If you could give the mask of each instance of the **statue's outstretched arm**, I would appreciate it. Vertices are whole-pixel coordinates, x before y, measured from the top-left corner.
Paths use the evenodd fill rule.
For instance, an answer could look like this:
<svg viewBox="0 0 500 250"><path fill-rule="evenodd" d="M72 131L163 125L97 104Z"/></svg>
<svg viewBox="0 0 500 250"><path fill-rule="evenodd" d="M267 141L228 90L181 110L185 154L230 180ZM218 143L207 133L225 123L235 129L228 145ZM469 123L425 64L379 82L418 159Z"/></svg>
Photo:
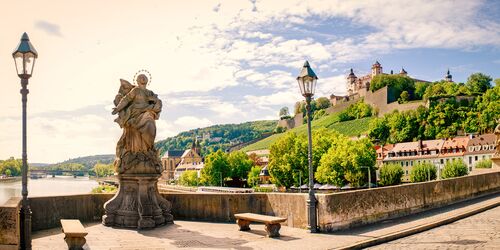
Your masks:
<svg viewBox="0 0 500 250"><path fill-rule="evenodd" d="M122 98L121 99L117 106L114 108L112 114L115 114L119 112L124 109L124 108L128 106L129 103L133 100L135 96L135 92L134 89L131 91L126 95Z"/></svg>

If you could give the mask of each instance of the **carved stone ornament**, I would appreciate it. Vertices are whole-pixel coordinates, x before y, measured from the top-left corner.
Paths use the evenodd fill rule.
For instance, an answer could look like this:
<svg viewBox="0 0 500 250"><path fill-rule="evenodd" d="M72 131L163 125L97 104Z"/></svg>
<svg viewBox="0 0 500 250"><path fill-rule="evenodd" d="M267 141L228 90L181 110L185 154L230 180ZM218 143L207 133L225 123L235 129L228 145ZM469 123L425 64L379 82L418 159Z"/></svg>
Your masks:
<svg viewBox="0 0 500 250"><path fill-rule="evenodd" d="M112 114L119 114L115 120L124 131L116 146L116 157L114 162L115 170L118 174L119 184L119 189L113 198L104 204L105 214L102 219L103 225L110 226L144 229L152 228L174 222L171 213L171 203L160 195L157 188L157 183L162 171L162 167L158 152L154 146L154 142L156 134L156 127L155 122L159 117L163 104L156 94L146 88L148 81L147 75L139 74L136 78L137 86L132 84L120 78L121 85L114 101L115 107Z"/></svg>

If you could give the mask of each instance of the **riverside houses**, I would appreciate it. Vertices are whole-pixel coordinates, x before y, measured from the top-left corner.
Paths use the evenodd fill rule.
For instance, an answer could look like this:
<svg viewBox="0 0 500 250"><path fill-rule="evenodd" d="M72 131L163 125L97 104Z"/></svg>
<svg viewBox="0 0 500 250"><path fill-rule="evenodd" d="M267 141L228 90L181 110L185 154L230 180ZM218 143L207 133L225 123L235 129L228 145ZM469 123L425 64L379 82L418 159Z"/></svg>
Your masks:
<svg viewBox="0 0 500 250"><path fill-rule="evenodd" d="M491 158L495 152L496 148L495 142L497 137L492 133L488 134L484 134L469 139L467 146L467 150L464 155L464 161L468 166L470 171L474 170L476 166L476 163L483 160L487 160Z"/></svg>
<svg viewBox="0 0 500 250"><path fill-rule="evenodd" d="M445 140L439 139L437 140L430 140L400 143L395 144L393 148L387 153L387 157L382 161L385 163L393 163L400 164L403 168L404 173L403 177L403 181L409 181L410 172L415 164L427 162L438 166L439 162L438 157Z"/></svg>
<svg viewBox="0 0 500 250"><path fill-rule="evenodd" d="M439 159L439 165L441 169L442 169L447 162L454 160L464 160L464 156L467 150L467 146L470 139L470 137L464 136L460 137L457 137L446 139L441 149L438 157Z"/></svg>

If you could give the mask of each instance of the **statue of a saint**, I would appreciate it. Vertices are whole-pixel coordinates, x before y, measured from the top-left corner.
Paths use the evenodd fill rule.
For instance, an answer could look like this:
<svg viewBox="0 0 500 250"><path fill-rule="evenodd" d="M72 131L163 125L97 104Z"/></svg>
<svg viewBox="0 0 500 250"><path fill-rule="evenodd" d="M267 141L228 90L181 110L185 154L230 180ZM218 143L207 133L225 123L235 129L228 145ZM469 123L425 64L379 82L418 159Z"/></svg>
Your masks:
<svg viewBox="0 0 500 250"><path fill-rule="evenodd" d="M496 136L496 150L494 154L494 157L500 157L500 119L498 119L497 122L498 123L494 131L494 133Z"/></svg>
<svg viewBox="0 0 500 250"><path fill-rule="evenodd" d="M115 107L111 113L119 115L115 120L124 131L116 146L115 168L120 182L119 190L115 196L104 205L107 214L103 216L103 225L110 226L141 228L152 228L174 221L170 213L171 203L163 198L159 193L157 187L157 182L162 170L161 162L157 151L154 146L154 142L156 134L156 126L155 122L159 117L162 107L162 102L155 93L147 89L148 78L143 73L136 77L137 86L131 84L127 81L122 79L119 91L114 100Z"/></svg>

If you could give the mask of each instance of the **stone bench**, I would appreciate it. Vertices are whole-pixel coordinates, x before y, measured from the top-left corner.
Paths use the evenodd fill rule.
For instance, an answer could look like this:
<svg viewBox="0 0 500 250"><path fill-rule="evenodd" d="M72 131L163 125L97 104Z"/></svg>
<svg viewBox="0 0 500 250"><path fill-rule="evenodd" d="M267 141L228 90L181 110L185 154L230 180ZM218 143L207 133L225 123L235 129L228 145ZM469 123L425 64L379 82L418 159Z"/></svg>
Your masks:
<svg viewBox="0 0 500 250"><path fill-rule="evenodd" d="M279 231L281 227L281 223L286 221L288 219L279 217L263 215L251 213L242 213L240 214L235 214L235 218L237 219L237 223L241 231L249 231L250 227L249 226L251 221L264 223L266 232L268 237L280 237Z"/></svg>
<svg viewBox="0 0 500 250"><path fill-rule="evenodd" d="M68 246L68 249L73 250L78 250L83 249L83 247L86 242L86 241L85 237L88 233L83 226L79 220L67 219L61 219L62 232L65 234L65 238L64 238Z"/></svg>

